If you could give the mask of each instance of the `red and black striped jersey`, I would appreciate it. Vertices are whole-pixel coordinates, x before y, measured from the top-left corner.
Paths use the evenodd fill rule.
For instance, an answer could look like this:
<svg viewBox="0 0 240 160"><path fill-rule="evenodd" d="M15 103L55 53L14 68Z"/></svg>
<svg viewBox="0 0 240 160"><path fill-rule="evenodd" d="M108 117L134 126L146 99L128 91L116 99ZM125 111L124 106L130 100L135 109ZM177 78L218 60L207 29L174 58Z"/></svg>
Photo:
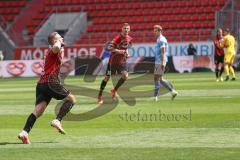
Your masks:
<svg viewBox="0 0 240 160"><path fill-rule="evenodd" d="M64 54L64 50L63 47L59 53L53 53L51 49L50 48L44 59L44 66L42 75L40 77L40 81L39 79L38 83L49 83L59 82L59 78L58 78L60 71L60 67L62 63L62 61Z"/></svg>
<svg viewBox="0 0 240 160"><path fill-rule="evenodd" d="M125 36L121 34L120 34L116 36L115 36L111 43L115 46L113 47L120 50L126 50L126 52L129 47L131 43L133 38L130 36L129 35ZM117 54L113 52L112 52L110 56L109 62L112 64L116 65L125 63L127 59L127 56L122 54Z"/></svg>

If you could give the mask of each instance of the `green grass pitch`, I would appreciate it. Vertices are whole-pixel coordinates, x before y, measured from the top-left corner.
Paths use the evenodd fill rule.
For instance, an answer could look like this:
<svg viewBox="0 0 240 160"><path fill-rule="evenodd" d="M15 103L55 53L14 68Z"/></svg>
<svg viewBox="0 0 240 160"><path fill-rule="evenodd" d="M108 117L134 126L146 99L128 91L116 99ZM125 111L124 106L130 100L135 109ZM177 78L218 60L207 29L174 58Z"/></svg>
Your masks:
<svg viewBox="0 0 240 160"><path fill-rule="evenodd" d="M159 101L155 102L149 97L136 99L136 105L132 106L127 105L120 97L119 102L116 108L104 115L97 118L86 121L64 121L63 126L67 133L66 135L60 135L55 129L50 127L51 120L55 118L54 109L58 101L52 100L44 114L36 123L30 135L32 145L24 145L17 139L17 135L21 130L27 117L34 107L35 95L35 85L38 78L20 78L0 79L0 160L70 160L147 160L239 160L240 154L240 81L228 82L215 82L214 73L196 73L174 74L170 73L165 76L174 86L180 95L173 101L170 100L170 95L161 96ZM92 98L81 95L76 95L78 102L71 112L76 114L86 112L96 107L96 96L102 77L98 77L95 82L84 82L81 77L71 77L66 80L67 84L94 89ZM181 119L167 119L157 120L144 117L153 114L157 114L160 112L166 115L187 115ZM150 90L154 87L152 85L144 86L145 81L140 82L142 85L135 88L135 90ZM109 83L106 90L108 93L112 86ZM86 89L78 92L87 92ZM137 75L130 75L131 78ZM133 118L125 116L127 114ZM143 117L138 118L138 114Z"/></svg>

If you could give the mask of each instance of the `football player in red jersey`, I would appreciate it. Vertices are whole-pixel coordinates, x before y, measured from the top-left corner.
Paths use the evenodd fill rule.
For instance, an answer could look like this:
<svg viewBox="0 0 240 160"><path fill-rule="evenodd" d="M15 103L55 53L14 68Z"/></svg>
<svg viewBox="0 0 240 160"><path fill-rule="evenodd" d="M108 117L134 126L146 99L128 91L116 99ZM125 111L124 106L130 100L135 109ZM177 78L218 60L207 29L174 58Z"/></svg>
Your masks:
<svg viewBox="0 0 240 160"><path fill-rule="evenodd" d="M24 144L30 144L29 136L28 135L34 124L37 118L41 116L52 98L59 100L64 100L64 101L56 118L51 122L51 126L57 129L60 133L65 134L65 132L61 125L61 121L64 116L68 113L76 102L75 96L71 94L69 90L68 90L60 83L59 76L60 68L64 55L64 43L63 38L56 32L54 32L49 35L48 40L50 46L51 46L45 58L44 63L44 70L37 84L36 89L36 98L35 107L33 111L29 116L22 131L19 133L18 138L21 139Z"/></svg>
<svg viewBox="0 0 240 160"><path fill-rule="evenodd" d="M219 81L223 81L222 74L224 70L224 50L220 45L220 44L223 40L222 29L220 28L218 28L216 38L214 41L214 45L215 49L214 56L215 67L216 79L217 83Z"/></svg>
<svg viewBox="0 0 240 160"><path fill-rule="evenodd" d="M122 26L122 31L119 35L115 36L113 40L109 43L108 49L110 50L111 54L109 60L107 69L105 77L102 81L100 86L100 90L98 96L98 103L101 104L103 103L103 98L102 93L106 85L110 78L110 75L119 74L123 75L121 77L114 88L111 91L112 99L115 100L116 100L116 93L119 87L126 81L128 77L128 73L126 67L126 62L128 55L128 49L131 44L132 40L132 37L129 36L130 29L130 25L128 23L124 23Z"/></svg>

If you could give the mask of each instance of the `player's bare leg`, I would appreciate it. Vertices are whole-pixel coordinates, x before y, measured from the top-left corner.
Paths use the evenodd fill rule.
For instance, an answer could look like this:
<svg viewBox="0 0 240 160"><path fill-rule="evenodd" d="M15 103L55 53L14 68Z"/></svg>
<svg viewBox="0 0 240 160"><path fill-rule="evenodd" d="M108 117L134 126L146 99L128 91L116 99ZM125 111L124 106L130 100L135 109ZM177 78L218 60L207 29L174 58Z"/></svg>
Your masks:
<svg viewBox="0 0 240 160"><path fill-rule="evenodd" d="M41 116L45 110L47 106L47 102L43 101L36 105L36 106L34 110L29 116L23 129L19 134L18 137L24 144L30 144L30 142L29 135L28 135L32 128L37 118Z"/></svg>
<svg viewBox="0 0 240 160"><path fill-rule="evenodd" d="M64 99L64 103L63 103L57 116L56 119L55 119L51 122L51 126L55 128L60 132L58 133L65 134L65 132L63 128L62 129L61 121L63 118L71 109L76 102L76 99L74 95L70 94Z"/></svg>
<svg viewBox="0 0 240 160"><path fill-rule="evenodd" d="M105 77L102 81L100 87L99 93L98 96L98 101L97 99L98 104L103 104L104 100L103 102L103 95L102 97L103 90L104 90L106 86L108 81L109 81L110 77L111 76L105 76Z"/></svg>
<svg viewBox="0 0 240 160"><path fill-rule="evenodd" d="M155 86L154 91L154 100L157 101L158 101L158 99L160 88L160 75L154 75L154 82Z"/></svg>
<svg viewBox="0 0 240 160"><path fill-rule="evenodd" d="M122 71L121 74L122 76L121 77L114 88L111 90L112 99L115 100L116 100L116 98L117 90L120 89L118 88L122 86L127 79L128 77L128 72L126 71Z"/></svg>
<svg viewBox="0 0 240 160"><path fill-rule="evenodd" d="M162 85L167 88L170 92L172 96L171 100L172 99L173 101L178 94L178 92L172 88L172 87L168 81L164 79L163 78L160 74L160 81L161 85Z"/></svg>
<svg viewBox="0 0 240 160"><path fill-rule="evenodd" d="M223 80L222 74L224 70L224 66L223 63L220 63L220 67L219 76L221 83Z"/></svg>

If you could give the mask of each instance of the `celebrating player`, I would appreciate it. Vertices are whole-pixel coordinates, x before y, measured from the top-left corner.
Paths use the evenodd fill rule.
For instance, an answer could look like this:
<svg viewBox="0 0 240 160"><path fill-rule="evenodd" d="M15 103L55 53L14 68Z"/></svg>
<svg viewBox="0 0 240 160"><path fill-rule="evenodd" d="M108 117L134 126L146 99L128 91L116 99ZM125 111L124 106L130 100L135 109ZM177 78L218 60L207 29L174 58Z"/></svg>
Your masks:
<svg viewBox="0 0 240 160"><path fill-rule="evenodd" d="M110 75L119 74L123 75L122 76L119 80L116 85L111 91L112 99L115 100L116 98L116 93L119 87L126 81L128 77L128 73L126 67L126 62L128 55L128 48L132 41L132 37L129 36L130 29L130 25L128 23L124 23L122 26L122 30L121 34L117 35L109 44L108 49L110 50L111 54L109 60L107 69L105 77L102 81L100 86L100 90L98 96L98 103L101 104L103 103L103 98L102 93L105 88L106 85L110 78Z"/></svg>
<svg viewBox="0 0 240 160"><path fill-rule="evenodd" d="M215 65L216 81L218 81L216 82L223 81L222 74L224 70L224 50L220 45L223 40L222 29L220 28L218 28L216 38L214 41L215 50L214 59Z"/></svg>
<svg viewBox="0 0 240 160"><path fill-rule="evenodd" d="M76 101L75 97L70 92L70 91L63 87L58 77L59 76L60 68L64 54L64 43L63 38L56 32L54 32L49 35L48 40L49 44L51 47L48 52L45 58L44 67L44 71L39 80L36 87L36 98L35 107L33 111L29 116L22 131L19 133L18 138L21 139L24 144L30 144L29 136L28 135L34 124L37 118L41 116L52 98L59 100L64 100L64 101L56 118L51 122L51 126L57 129L60 133L65 134L65 132L61 125L61 121L64 116L71 110Z"/></svg>
<svg viewBox="0 0 240 160"><path fill-rule="evenodd" d="M155 48L155 61L154 78L155 88L154 95L155 101L158 101L158 99L160 88L160 84L167 88L170 92L172 95L172 100L176 97L178 93L173 89L171 85L167 80L163 79L165 68L166 65L168 60L167 58L168 52L168 44L167 40L162 34L162 27L159 25L154 25L154 33L157 38L157 40Z"/></svg>
<svg viewBox="0 0 240 160"><path fill-rule="evenodd" d="M234 37L230 34L230 30L228 28L224 30L224 39L222 43L221 42L221 47L227 48L226 49L224 59L224 67L226 75L227 75L225 81L228 81L229 79L229 73L233 74L232 75L232 78L233 82L236 78L235 79L235 74L234 70L232 66L234 61L236 49L237 45Z"/></svg>

